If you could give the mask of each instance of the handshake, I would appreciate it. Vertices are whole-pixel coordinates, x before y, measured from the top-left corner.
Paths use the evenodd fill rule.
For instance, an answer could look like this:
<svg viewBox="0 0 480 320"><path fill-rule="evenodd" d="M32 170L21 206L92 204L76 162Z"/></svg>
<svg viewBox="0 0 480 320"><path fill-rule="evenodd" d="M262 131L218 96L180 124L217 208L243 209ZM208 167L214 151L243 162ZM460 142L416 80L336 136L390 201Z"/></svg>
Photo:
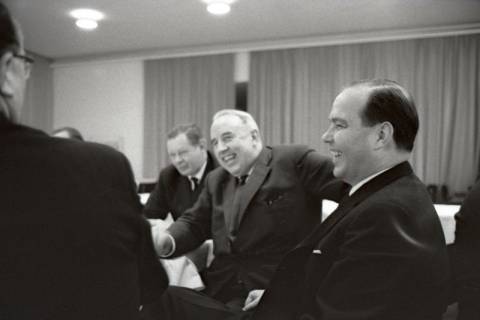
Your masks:
<svg viewBox="0 0 480 320"><path fill-rule="evenodd" d="M175 249L175 242L172 236L166 231L167 227L171 224L171 221L167 221L159 219L149 219L152 229L152 236L154 247L156 252L159 257L168 257L174 253Z"/></svg>

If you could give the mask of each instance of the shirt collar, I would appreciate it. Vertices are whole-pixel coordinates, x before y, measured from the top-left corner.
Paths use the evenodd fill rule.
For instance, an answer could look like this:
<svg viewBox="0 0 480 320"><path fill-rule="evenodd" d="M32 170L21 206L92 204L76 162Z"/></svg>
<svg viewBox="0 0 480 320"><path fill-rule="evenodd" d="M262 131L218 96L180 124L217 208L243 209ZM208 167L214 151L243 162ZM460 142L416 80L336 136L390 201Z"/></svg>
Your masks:
<svg viewBox="0 0 480 320"><path fill-rule="evenodd" d="M377 176L388 170L392 168L393 167L389 167L385 169L371 175L362 180L353 186L352 187L349 192L349 196L352 196L352 194L362 187L365 184Z"/></svg>
<svg viewBox="0 0 480 320"><path fill-rule="evenodd" d="M249 171L248 170L247 176L250 176L252 173L255 167L256 166L252 166Z"/></svg>

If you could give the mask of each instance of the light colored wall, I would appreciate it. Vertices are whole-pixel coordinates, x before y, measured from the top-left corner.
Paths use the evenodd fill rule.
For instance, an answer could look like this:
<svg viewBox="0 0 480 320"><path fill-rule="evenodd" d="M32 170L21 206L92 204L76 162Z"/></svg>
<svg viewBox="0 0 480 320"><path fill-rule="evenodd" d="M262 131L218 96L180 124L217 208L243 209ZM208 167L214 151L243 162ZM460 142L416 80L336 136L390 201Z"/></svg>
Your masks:
<svg viewBox="0 0 480 320"><path fill-rule="evenodd" d="M54 108L53 127L71 126L77 128L82 134L86 140L104 143L117 147L121 151L129 158L137 181L144 180L142 176L143 168L144 88L143 59L126 61L93 61L81 63L53 65ZM236 56L236 77L238 81L248 81L248 53L241 53Z"/></svg>
<svg viewBox="0 0 480 320"><path fill-rule="evenodd" d="M21 111L21 123L44 131L47 133L51 132L52 128L53 114L53 74L52 69L50 66L51 61L34 53L29 52L30 55L34 57L35 61L29 80L28 79L23 108Z"/></svg>
<svg viewBox="0 0 480 320"><path fill-rule="evenodd" d="M131 61L90 63L77 64L69 66L55 66L53 72L54 94L54 110L53 127L71 126L77 128L82 134L86 140L108 144L122 151L129 159L137 180L141 178L143 159L143 116L144 92L143 63L140 59Z"/></svg>

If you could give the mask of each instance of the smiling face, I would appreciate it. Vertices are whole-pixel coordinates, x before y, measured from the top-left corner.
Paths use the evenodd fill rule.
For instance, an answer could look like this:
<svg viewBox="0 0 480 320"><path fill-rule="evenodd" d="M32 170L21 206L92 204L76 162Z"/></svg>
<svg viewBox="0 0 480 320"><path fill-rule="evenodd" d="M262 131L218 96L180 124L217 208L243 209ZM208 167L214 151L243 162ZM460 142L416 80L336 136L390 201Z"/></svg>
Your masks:
<svg viewBox="0 0 480 320"><path fill-rule="evenodd" d="M167 152L172 163L182 176L192 176L199 172L207 157L206 153L205 142L201 141L198 145L192 145L185 133L182 133L173 138L167 140Z"/></svg>
<svg viewBox="0 0 480 320"><path fill-rule="evenodd" d="M333 104L329 117L330 125L327 131L323 134L322 138L328 146L333 158L334 168L334 175L348 183L354 185L370 175L375 173L377 168L377 162L374 152L374 148L376 137L376 126L366 127L362 122L361 113L365 107L368 98L369 90L363 86L359 88L348 88L338 95Z"/></svg>
<svg viewBox="0 0 480 320"><path fill-rule="evenodd" d="M233 175L236 176L247 174L252 167L262 148L262 146L257 129L252 129L237 116L230 114L226 114L215 119L211 127L211 138L213 151L220 165Z"/></svg>

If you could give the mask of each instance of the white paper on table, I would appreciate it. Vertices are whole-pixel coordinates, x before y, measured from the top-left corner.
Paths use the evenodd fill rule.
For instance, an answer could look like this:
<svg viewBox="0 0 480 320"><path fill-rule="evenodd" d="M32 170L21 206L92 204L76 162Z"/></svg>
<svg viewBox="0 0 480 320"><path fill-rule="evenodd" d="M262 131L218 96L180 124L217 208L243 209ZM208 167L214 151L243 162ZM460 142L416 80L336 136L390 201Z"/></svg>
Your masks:
<svg viewBox="0 0 480 320"><path fill-rule="evenodd" d="M456 226L455 215L460 209L460 205L442 204L434 204L436 211L439 216L443 231L444 231L445 239L447 244L452 244L455 240L455 230Z"/></svg>
<svg viewBox="0 0 480 320"><path fill-rule="evenodd" d="M184 256L172 259L160 259L160 261L164 267L169 279L169 284L171 285L185 287L197 290L203 290L205 287L203 282L194 263L187 257ZM157 232L162 232L174 221L170 214L169 214L165 220L159 219L148 219L152 227L152 235L154 239Z"/></svg>

